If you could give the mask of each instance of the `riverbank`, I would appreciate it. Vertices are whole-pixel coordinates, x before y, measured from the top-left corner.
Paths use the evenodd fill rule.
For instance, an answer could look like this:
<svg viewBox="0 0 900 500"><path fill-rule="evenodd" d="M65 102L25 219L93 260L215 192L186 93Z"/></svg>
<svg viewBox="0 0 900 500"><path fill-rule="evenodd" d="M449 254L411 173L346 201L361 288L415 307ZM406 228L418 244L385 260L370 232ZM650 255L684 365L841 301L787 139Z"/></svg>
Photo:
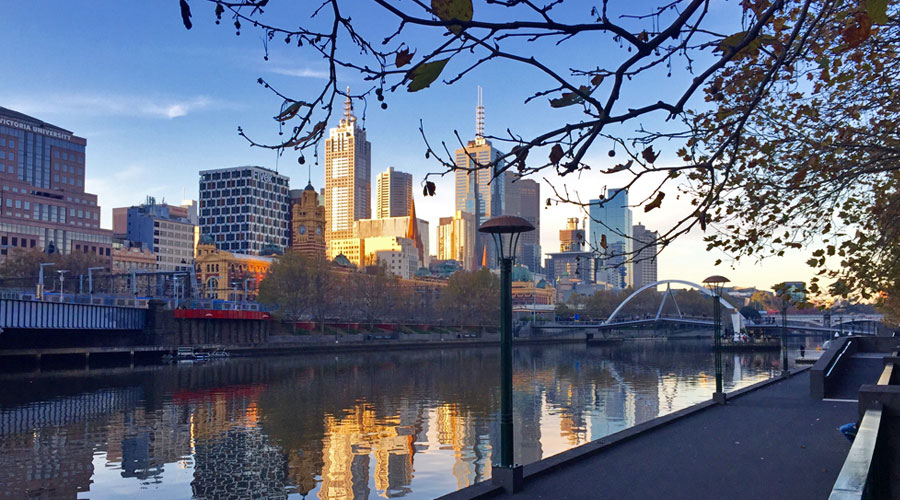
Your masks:
<svg viewBox="0 0 900 500"><path fill-rule="evenodd" d="M728 394L727 406L707 401L619 432L524 467L525 488L513 496L518 499L545 498L565 499L588 498L657 498L663 495L669 499L722 498L827 498L851 445L838 430L839 425L857 420L857 405L853 403L815 400L809 396L809 372L807 367L794 371L790 379L774 378ZM487 481L441 497L446 500L508 497L500 487Z"/></svg>

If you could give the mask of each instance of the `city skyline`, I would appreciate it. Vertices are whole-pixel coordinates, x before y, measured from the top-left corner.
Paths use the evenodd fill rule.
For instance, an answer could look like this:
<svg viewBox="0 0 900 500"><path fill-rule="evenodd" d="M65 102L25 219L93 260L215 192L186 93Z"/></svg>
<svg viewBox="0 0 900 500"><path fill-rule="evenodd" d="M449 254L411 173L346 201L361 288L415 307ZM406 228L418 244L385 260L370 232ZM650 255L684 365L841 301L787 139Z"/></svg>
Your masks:
<svg viewBox="0 0 900 500"><path fill-rule="evenodd" d="M263 50L257 41L215 27L211 17L197 20L193 31L187 34L173 9L119 6L95 13L85 23L105 23L111 31L104 36L120 37L121 47L90 51L102 45L97 35L82 33L71 20L87 15L72 9L12 5L6 12L13 28L0 36L7 46L16 48L13 62L30 61L19 78L0 83L5 100L0 104L74 130L90 140L85 190L101 196L101 227L111 228L111 207L132 205L145 195L168 199L197 198L195 177L200 170L255 163L299 179L307 177L306 166L297 166L296 155L277 158L272 151L250 148L235 132L239 125L255 138L277 140L277 130L268 111L280 103L255 83L260 74L298 94L318 85L324 67L315 61L291 59L289 48L270 46L268 62L262 60ZM513 93L502 92L503 78L488 72L478 72L454 86L436 85L425 94L386 94L387 112L370 105L364 121L372 147L372 168L395 167L412 175L416 194L425 173L436 170L423 156L424 147L418 129L420 116L428 137L450 138L453 130L471 131L471 112L476 83L484 86L491 118L487 132L499 133L525 109ZM659 258L660 277L702 278L711 274L724 274L736 283L767 288L786 277L807 281L812 274L801 251L758 265L751 261L740 262L737 270L712 264L727 255L703 252L702 234L695 232L670 244ZM434 242L439 218L453 215L453 184L445 178L437 180L437 197L416 200L419 216L430 222ZM552 206L542 209L541 245L544 251L558 247L556 236L568 217L583 216L577 207ZM642 221L648 228L662 232L686 202L672 197L666 199L669 209L642 215ZM617 176L588 172L570 186L584 189L584 199L593 198L604 185L616 186ZM55 50L63 38L75 46L70 57L56 65ZM312 184L324 187L323 151L320 144L318 166L312 165ZM125 32L127 25L154 25L144 41ZM23 33L39 29L52 35L22 45ZM425 106L425 101L443 103L440 111ZM63 78L69 83L64 90L51 83ZM641 200L649 193L633 190L634 200ZM141 185L140 194L120 187ZM591 158L598 164L614 162L605 158ZM569 180L547 175L553 183ZM347 77L349 85L364 85ZM196 17L209 15L198 9Z"/></svg>

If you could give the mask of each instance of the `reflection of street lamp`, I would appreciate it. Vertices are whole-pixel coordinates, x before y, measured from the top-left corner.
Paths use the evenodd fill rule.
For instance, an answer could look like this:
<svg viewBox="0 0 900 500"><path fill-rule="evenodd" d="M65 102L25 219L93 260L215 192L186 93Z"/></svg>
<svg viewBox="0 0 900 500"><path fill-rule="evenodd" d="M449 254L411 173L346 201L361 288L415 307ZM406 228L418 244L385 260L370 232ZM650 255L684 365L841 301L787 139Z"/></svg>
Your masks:
<svg viewBox="0 0 900 500"><path fill-rule="evenodd" d="M721 306L720 302L722 289L725 283L729 282L728 278L718 275L714 275L707 278L703 281L704 285L709 289L713 296L714 306L713 314L714 330L714 348L716 380L716 391L713 395L713 400L720 404L724 404L726 400L725 393L723 392L722 369L721 323Z"/></svg>
<svg viewBox="0 0 900 500"><path fill-rule="evenodd" d="M43 300L44 292L44 266L55 266L57 263L39 263L39 280L37 288L37 295L39 300Z"/></svg>
<svg viewBox="0 0 900 500"><path fill-rule="evenodd" d="M520 233L535 230L534 226L525 219L514 216L500 216L488 220L479 228L479 232L491 234L501 263L501 414L500 422L501 432L501 455L500 466L493 466L492 475L508 493L520 492L523 484L522 467L514 465L513 443L512 398L512 299L511 270Z"/></svg>

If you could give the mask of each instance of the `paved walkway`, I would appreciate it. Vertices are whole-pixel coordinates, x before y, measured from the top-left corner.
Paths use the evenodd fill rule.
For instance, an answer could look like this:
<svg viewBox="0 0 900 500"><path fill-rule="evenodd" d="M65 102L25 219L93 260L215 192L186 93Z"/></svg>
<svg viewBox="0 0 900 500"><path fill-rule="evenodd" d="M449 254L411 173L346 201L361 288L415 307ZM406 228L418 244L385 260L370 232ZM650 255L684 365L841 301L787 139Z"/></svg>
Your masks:
<svg viewBox="0 0 900 500"><path fill-rule="evenodd" d="M613 446L590 457L528 480L523 491L511 497L518 499L699 499L823 499L828 497L851 444L838 430L838 426L857 419L857 403L817 401L809 397L809 372L805 371L790 378L739 397L725 406L713 407L638 436L631 440Z"/></svg>

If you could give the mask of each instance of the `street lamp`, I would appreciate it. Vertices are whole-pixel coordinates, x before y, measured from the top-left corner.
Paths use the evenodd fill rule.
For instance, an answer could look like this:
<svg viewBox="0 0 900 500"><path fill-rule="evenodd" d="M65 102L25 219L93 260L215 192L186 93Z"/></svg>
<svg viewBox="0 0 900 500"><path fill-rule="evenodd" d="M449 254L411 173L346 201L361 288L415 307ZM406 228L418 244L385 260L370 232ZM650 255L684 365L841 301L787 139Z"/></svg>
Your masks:
<svg viewBox="0 0 900 500"><path fill-rule="evenodd" d="M784 378L790 376L790 372L788 366L787 335L787 312L791 299L790 290L788 286L782 283L774 286L773 288L781 301L781 312L782 318L781 339L782 361L782 372L781 374Z"/></svg>
<svg viewBox="0 0 900 500"><path fill-rule="evenodd" d="M55 266L57 263L39 263L39 280L37 288L37 296L39 300L43 300L44 294L44 266Z"/></svg>
<svg viewBox="0 0 900 500"><path fill-rule="evenodd" d="M521 490L523 483L522 467L514 465L513 446L512 395L512 297L511 274L512 264L516 254L516 247L521 233L535 230L534 226L523 218L509 215L492 218L479 227L479 232L491 234L501 266L501 381L501 416L500 420L501 438L501 456L500 465L492 468L493 481L500 483L507 492L514 493Z"/></svg>
<svg viewBox="0 0 900 500"><path fill-rule="evenodd" d="M725 404L726 397L723 391L722 370L721 320L721 293L725 283L731 281L721 275L714 275L705 279L703 283L712 293L714 304L713 316L714 328L714 347L716 386L716 391L713 395L713 400L719 404Z"/></svg>
<svg viewBox="0 0 900 500"><path fill-rule="evenodd" d="M90 267L92 268L88 268L89 288L89 293L91 296L91 301L92 299L93 290L92 281L92 271L95 270L101 270L106 269L103 267Z"/></svg>
<svg viewBox="0 0 900 500"><path fill-rule="evenodd" d="M245 302L246 301L248 300L248 289L247 285L248 281L256 281L256 277L251 277L243 280L244 290L244 294L243 298Z"/></svg>
<svg viewBox="0 0 900 500"><path fill-rule="evenodd" d="M57 272L59 276L60 288L60 302L62 302L64 298L64 277L65 273L70 272L67 270L58 270Z"/></svg>

